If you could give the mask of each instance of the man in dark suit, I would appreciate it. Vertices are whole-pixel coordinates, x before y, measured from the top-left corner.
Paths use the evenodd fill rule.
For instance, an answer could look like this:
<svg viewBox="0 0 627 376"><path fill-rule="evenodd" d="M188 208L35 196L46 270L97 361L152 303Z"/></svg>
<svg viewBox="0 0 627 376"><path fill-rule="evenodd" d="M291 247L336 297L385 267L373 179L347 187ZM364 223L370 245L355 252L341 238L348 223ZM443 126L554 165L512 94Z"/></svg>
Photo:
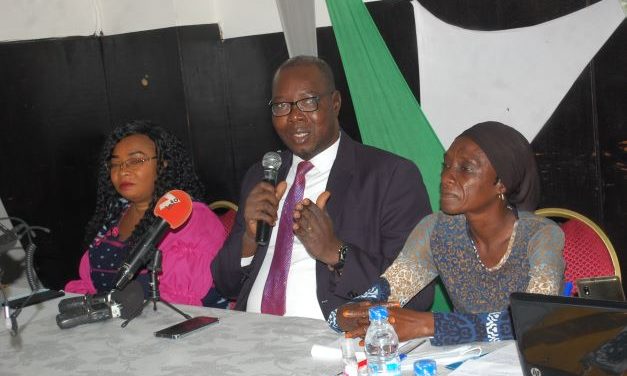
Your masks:
<svg viewBox="0 0 627 376"><path fill-rule="evenodd" d="M364 292L392 262L401 250L407 237L418 221L431 212L427 194L419 171L412 162L384 151L357 143L340 130L338 115L341 104L341 95L335 88L333 74L325 61L314 57L301 56L285 61L274 75L271 106L274 128L289 150L281 153L282 162L277 187L263 181L262 164L251 166L244 179L240 199L240 208L231 234L211 265L216 288L227 297L237 297L236 309L251 311L326 319L332 310ZM259 246L254 242L258 219L274 226L269 246ZM406 307L422 310L429 309L433 299L432 285L415 297ZM285 215L281 214L292 196L292 190L301 185L299 178L304 180L303 198ZM277 283L277 264L288 263L286 276ZM288 262L280 260L286 238L288 243ZM305 174L299 173L301 164L312 164ZM266 308L278 301L279 310ZM277 299L273 293L277 288L283 290Z"/></svg>

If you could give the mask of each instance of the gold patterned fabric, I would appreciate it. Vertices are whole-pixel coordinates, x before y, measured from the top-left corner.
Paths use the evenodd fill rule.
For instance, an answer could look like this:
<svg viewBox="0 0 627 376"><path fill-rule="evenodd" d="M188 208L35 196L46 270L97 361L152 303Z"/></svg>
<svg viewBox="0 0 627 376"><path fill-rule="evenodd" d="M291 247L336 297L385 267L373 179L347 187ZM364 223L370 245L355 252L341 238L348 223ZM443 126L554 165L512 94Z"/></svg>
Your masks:
<svg viewBox="0 0 627 376"><path fill-rule="evenodd" d="M521 291L557 295L562 287L564 264L562 254L564 239L561 229L552 221L527 212L520 212L516 231L510 252L499 268L487 269L476 256L471 240L468 235L465 215L450 216L440 212L426 217L418 224L409 237L400 255L382 276L388 280L391 290L390 300L400 301L402 305L436 277L440 276L457 312L468 313L481 313L507 310L509 296L512 292Z"/></svg>

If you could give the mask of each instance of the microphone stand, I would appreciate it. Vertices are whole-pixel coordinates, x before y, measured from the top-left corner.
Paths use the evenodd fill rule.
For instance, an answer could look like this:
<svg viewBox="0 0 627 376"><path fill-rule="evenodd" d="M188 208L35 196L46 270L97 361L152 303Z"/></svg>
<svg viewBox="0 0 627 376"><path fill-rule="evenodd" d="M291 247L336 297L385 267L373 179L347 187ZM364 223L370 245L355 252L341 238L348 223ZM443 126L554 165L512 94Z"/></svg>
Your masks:
<svg viewBox="0 0 627 376"><path fill-rule="evenodd" d="M5 326L10 332L13 337L17 336L18 330L16 315L10 311L9 302L6 294L4 290L4 286L0 282L0 297L2 297L2 302L0 305L4 313ZM3 275L3 271L0 266L0 281Z"/></svg>
<svg viewBox="0 0 627 376"><path fill-rule="evenodd" d="M153 246L154 250L153 255L147 267L150 272L150 296L144 303L141 309L140 309L128 319L122 323L121 327L126 327L130 321L137 317L142 310L152 302L154 311L157 311L157 303L160 302L164 304L187 319L193 318L165 300L161 298L159 288L159 281L158 276L162 271L162 252Z"/></svg>
<svg viewBox="0 0 627 376"><path fill-rule="evenodd" d="M29 285L31 289L31 292L18 308L11 313L8 299L3 286L1 282L4 272L0 266L0 295L2 298L2 302L0 305L4 314L5 322L5 326L10 330L11 336L15 337L18 333L18 327L17 318L23 309L40 290L41 285L35 271L33 262L36 246L33 240L36 237L35 230L40 230L46 233L50 233L50 229L40 226L29 226L23 219L15 217L2 217L0 220L13 220L21 223L12 229L13 232L16 236L16 242L22 239L25 234L28 239L29 243L24 249L25 253L26 274ZM14 248L10 247L7 251ZM7 229L2 226L5 231Z"/></svg>

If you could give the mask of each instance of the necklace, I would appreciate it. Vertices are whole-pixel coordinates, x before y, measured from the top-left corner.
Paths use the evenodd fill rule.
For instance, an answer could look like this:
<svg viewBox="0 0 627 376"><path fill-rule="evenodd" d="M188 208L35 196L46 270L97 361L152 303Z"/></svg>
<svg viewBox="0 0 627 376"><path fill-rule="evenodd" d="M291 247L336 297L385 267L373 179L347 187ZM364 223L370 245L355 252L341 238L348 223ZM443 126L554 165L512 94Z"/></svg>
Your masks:
<svg viewBox="0 0 627 376"><path fill-rule="evenodd" d="M515 239L518 222L518 220L516 220L513 226L512 233L509 240L506 252L500 260L496 265L492 267L488 267L484 264L479 255L478 249L470 231L470 228L467 221L467 224L466 222L468 235L476 257L481 266L487 270L487 271L492 272L497 270L501 268L507 260L511 252Z"/></svg>

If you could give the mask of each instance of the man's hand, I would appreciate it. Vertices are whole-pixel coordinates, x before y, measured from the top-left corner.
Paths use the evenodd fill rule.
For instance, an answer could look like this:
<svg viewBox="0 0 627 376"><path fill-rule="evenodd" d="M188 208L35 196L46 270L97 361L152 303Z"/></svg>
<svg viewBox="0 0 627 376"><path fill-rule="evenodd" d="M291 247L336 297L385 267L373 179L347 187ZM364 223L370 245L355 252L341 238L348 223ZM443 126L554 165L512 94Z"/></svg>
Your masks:
<svg viewBox="0 0 627 376"><path fill-rule="evenodd" d="M326 210L326 204L331 194L325 190L318 198L315 204L310 199L304 199L295 206L294 215L294 223L293 228L294 232L311 256L331 266L335 265L339 260L339 255L338 251L342 243L335 235L333 228L333 223Z"/></svg>
<svg viewBox="0 0 627 376"><path fill-rule="evenodd" d="M277 212L279 203L286 189L287 185L285 181L278 183L276 187L269 183L262 181L255 186L251 191L246 200L244 208L244 216L246 227L242 241L242 257L249 257L255 254L257 247L255 240L255 236L257 229L257 221L261 220L274 227L278 216Z"/></svg>

